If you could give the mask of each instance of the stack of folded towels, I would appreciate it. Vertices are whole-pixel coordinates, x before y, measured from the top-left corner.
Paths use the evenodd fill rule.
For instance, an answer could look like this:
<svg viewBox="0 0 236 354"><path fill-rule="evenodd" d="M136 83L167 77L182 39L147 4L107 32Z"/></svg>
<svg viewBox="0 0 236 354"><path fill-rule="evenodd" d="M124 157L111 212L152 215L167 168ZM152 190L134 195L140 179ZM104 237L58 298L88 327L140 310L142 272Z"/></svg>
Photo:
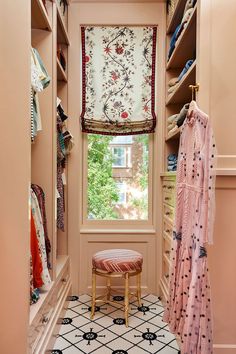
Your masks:
<svg viewBox="0 0 236 354"><path fill-rule="evenodd" d="M173 154L168 155L167 160L167 169L169 172L176 171L177 169L177 155L172 153Z"/></svg>
<svg viewBox="0 0 236 354"><path fill-rule="evenodd" d="M168 83L168 95L172 94L178 85L179 83L188 71L192 64L193 64L194 60L191 59L186 62L184 67L181 72L179 76L177 77L172 78Z"/></svg>
<svg viewBox="0 0 236 354"><path fill-rule="evenodd" d="M182 108L180 112L177 114L171 115L171 116L167 118L167 136L172 134L178 131L178 128L183 124L187 114L189 108L189 104L185 104Z"/></svg>

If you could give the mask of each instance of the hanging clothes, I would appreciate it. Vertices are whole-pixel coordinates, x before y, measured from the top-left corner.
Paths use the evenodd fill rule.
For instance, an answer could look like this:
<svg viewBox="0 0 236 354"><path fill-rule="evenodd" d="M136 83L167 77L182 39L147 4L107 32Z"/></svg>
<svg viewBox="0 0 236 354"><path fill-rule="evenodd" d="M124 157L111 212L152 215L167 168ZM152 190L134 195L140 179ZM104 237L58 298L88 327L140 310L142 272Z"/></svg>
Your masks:
<svg viewBox="0 0 236 354"><path fill-rule="evenodd" d="M182 354L213 354L212 331L211 304L209 278L205 243L212 243L214 211L214 184L215 180L214 169L216 151L212 129L208 116L198 108L196 102L192 101L189 108L188 114L181 129L181 133L178 159L176 187L176 206L173 236L173 246L171 254L170 281L170 294L164 314L163 320L169 323L170 330L180 336L182 344L181 349Z"/></svg>
<svg viewBox="0 0 236 354"><path fill-rule="evenodd" d="M35 136L36 136L38 131L42 130L42 126L41 119L40 110L39 106L38 93L44 90L48 86L50 82L50 78L45 67L41 58L37 50L31 47L31 141L34 141Z"/></svg>
<svg viewBox="0 0 236 354"><path fill-rule="evenodd" d="M47 263L49 270L51 267L50 260L51 244L48 236L47 223L46 213L45 202L45 195L43 189L39 186L35 184L32 184L31 187L36 195L39 205L42 218L44 231L45 241L46 250L47 258Z"/></svg>
<svg viewBox="0 0 236 354"><path fill-rule="evenodd" d="M39 288L43 286L43 281L41 275L43 270L42 261L41 257L40 252L39 244L36 232L36 229L33 216L31 211L31 243L30 241L31 247L31 255L32 267L32 271L33 289Z"/></svg>
<svg viewBox="0 0 236 354"><path fill-rule="evenodd" d="M45 239L43 223L39 205L36 195L32 189L31 190L31 205L32 213L36 230L40 252L42 263L43 270L42 271L41 275L43 282L45 286L49 285L51 283L51 279L48 268L47 263L47 256L45 243Z"/></svg>

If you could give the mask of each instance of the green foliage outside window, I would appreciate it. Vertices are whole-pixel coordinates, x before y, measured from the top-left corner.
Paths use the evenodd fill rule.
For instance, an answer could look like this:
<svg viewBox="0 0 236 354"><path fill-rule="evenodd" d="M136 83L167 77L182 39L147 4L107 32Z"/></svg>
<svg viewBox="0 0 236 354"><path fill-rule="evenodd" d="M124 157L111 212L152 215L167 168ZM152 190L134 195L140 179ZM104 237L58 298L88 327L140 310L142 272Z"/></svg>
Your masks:
<svg viewBox="0 0 236 354"><path fill-rule="evenodd" d="M88 137L88 204L88 219L117 219L118 215L114 210L114 202L118 202L119 198L117 186L112 176L112 154L109 145L113 137L111 136L104 136L89 134Z"/></svg>

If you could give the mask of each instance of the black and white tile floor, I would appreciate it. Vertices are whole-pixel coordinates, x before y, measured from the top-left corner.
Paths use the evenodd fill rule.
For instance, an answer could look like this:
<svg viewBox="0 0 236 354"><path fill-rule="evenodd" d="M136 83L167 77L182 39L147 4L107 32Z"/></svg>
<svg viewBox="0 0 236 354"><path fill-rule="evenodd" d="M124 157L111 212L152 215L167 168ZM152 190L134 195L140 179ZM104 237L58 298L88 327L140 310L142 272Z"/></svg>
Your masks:
<svg viewBox="0 0 236 354"><path fill-rule="evenodd" d="M165 354L178 354L179 350L174 335L169 332L167 324L162 321L163 307L158 297L151 295L142 296L142 307L138 308L135 301L130 303L129 327L126 328L124 322L124 314L119 302L124 298L120 296L116 296L112 299L118 301L117 305L111 305L105 304L96 308L95 316L93 321L90 320L90 311L91 297L87 295L71 296L69 299L69 305L54 347L52 354L76 354L81 353L88 354L92 353L97 354L141 354L147 353L152 354L156 353Z"/></svg>

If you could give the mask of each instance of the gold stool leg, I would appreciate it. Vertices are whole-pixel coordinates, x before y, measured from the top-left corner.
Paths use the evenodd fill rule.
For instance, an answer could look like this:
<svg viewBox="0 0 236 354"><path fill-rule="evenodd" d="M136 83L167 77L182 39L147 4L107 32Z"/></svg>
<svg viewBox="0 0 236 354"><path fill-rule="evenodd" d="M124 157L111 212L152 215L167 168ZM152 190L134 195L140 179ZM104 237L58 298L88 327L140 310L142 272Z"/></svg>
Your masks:
<svg viewBox="0 0 236 354"><path fill-rule="evenodd" d="M96 275L94 267L92 270L92 296L91 313L91 320L93 319L95 311L96 297Z"/></svg>
<svg viewBox="0 0 236 354"><path fill-rule="evenodd" d="M107 301L110 301L111 291L111 279L108 275L107 280Z"/></svg>
<svg viewBox="0 0 236 354"><path fill-rule="evenodd" d="M129 274L127 273L125 273L125 323L127 328L128 326L128 321L129 305Z"/></svg>
<svg viewBox="0 0 236 354"><path fill-rule="evenodd" d="M137 297L139 308L141 305L141 271L138 275L137 273Z"/></svg>

